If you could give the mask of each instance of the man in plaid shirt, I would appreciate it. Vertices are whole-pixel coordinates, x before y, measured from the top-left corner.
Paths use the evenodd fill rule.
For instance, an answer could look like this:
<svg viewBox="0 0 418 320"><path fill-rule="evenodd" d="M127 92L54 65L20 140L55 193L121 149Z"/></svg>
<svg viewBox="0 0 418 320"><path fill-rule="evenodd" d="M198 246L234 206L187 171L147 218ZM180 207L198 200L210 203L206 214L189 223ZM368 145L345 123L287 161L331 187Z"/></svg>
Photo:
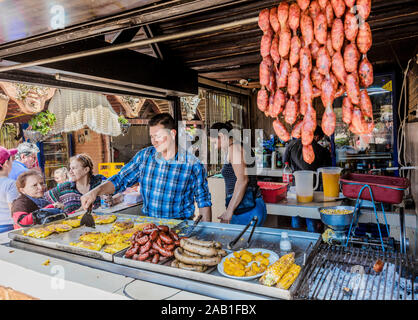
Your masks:
<svg viewBox="0 0 418 320"><path fill-rule="evenodd" d="M183 150L179 150L176 141L177 130L174 119L167 112L154 116L149 123L149 129L152 146L139 151L130 162L123 167L119 173L109 178L102 184L81 197L82 208L87 209L97 196L105 194L116 194L139 182L143 201L143 206L142 210L145 215L162 218L191 219L195 210L194 201L196 201L203 221L211 221L211 197L208 187L206 170L200 161L193 155Z"/></svg>

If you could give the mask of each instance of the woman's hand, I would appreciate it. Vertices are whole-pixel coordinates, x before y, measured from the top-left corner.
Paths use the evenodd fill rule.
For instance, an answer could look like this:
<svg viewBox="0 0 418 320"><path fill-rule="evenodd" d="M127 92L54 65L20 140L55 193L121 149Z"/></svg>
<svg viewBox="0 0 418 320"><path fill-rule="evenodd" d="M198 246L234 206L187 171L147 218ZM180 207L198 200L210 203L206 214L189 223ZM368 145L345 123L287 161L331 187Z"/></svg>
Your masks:
<svg viewBox="0 0 418 320"><path fill-rule="evenodd" d="M57 202L53 204L54 208L58 208L62 210L64 208L64 204L60 203L61 202Z"/></svg>
<svg viewBox="0 0 418 320"><path fill-rule="evenodd" d="M227 210L222 214L222 215L218 217L221 221L219 222L224 223L228 223L229 225L231 218L232 220L233 212L231 212Z"/></svg>

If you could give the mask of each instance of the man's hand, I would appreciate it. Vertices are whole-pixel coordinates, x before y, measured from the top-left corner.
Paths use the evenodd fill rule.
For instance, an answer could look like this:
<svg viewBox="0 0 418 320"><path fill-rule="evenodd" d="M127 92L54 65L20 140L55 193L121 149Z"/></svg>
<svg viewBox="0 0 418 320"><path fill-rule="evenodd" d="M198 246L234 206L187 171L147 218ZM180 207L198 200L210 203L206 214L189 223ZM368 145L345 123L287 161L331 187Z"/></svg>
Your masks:
<svg viewBox="0 0 418 320"><path fill-rule="evenodd" d="M84 210L88 210L89 206L93 204L95 201L98 195L96 190L94 189L85 194L80 198L81 202L81 205Z"/></svg>

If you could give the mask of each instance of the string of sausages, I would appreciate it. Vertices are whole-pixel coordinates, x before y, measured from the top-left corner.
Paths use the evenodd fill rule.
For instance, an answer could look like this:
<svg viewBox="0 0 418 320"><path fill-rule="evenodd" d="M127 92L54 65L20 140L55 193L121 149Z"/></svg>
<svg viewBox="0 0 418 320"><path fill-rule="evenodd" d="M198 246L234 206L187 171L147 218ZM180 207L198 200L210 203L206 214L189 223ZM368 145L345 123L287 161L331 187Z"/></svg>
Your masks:
<svg viewBox="0 0 418 320"><path fill-rule="evenodd" d="M274 118L273 129L281 140L287 142L291 137L301 138L303 146L303 160L310 164L315 160L312 144L317 123L316 112L313 106L313 99L319 96L325 108L321 124L323 132L330 137L334 133L336 125L336 115L333 109L333 100L345 94L342 105L342 121L349 126L350 132L360 135L371 133L374 127L372 104L366 89L373 83L373 68L366 55L372 44L372 36L370 26L366 21L371 12L371 0L299 0L291 4L283 0L277 7L262 10L259 14L258 24L263 33L260 46L260 52L263 59L259 66L260 88L257 98L257 107L268 117ZM283 121L293 127L290 134Z"/></svg>

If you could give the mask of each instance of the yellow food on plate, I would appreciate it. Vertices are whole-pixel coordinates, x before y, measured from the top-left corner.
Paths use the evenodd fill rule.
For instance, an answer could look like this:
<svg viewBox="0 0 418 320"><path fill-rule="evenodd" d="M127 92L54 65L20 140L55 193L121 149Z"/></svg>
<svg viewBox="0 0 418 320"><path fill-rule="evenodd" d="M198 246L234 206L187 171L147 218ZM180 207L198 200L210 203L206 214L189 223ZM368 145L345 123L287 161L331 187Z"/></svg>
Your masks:
<svg viewBox="0 0 418 320"><path fill-rule="evenodd" d="M232 257L225 259L223 267L224 267L224 272L229 275L239 277L243 277L254 276L258 274L263 273L267 268L270 262L262 253L263 252L258 252L254 254L245 249L243 250L234 252Z"/></svg>
<svg viewBox="0 0 418 320"><path fill-rule="evenodd" d="M94 219L96 224L106 224L113 223L118 218L114 215L93 215Z"/></svg>
<svg viewBox="0 0 418 320"><path fill-rule="evenodd" d="M31 228L25 233L22 234L35 238L44 238L48 236L54 232L55 231L44 228Z"/></svg>
<svg viewBox="0 0 418 320"><path fill-rule="evenodd" d="M131 221L125 221L121 222L115 222L113 225L113 230L118 231L120 231L133 228L134 227L134 223Z"/></svg>
<svg viewBox="0 0 418 320"><path fill-rule="evenodd" d="M70 225L64 224L54 224L55 231L60 233L65 232L72 230L72 227Z"/></svg>
<svg viewBox="0 0 418 320"><path fill-rule="evenodd" d="M103 244L93 242L85 241L82 241L78 242L70 242L70 245L73 246L81 248L93 250L98 251L100 251L103 245Z"/></svg>
<svg viewBox="0 0 418 320"><path fill-rule="evenodd" d="M126 243L122 242L121 243L117 243L109 245L106 245L103 250L103 251L107 253L114 254L130 246L130 243Z"/></svg>
<svg viewBox="0 0 418 320"><path fill-rule="evenodd" d="M66 220L61 223L71 226L73 228L81 227L80 226L80 219L68 219L70 220Z"/></svg>

